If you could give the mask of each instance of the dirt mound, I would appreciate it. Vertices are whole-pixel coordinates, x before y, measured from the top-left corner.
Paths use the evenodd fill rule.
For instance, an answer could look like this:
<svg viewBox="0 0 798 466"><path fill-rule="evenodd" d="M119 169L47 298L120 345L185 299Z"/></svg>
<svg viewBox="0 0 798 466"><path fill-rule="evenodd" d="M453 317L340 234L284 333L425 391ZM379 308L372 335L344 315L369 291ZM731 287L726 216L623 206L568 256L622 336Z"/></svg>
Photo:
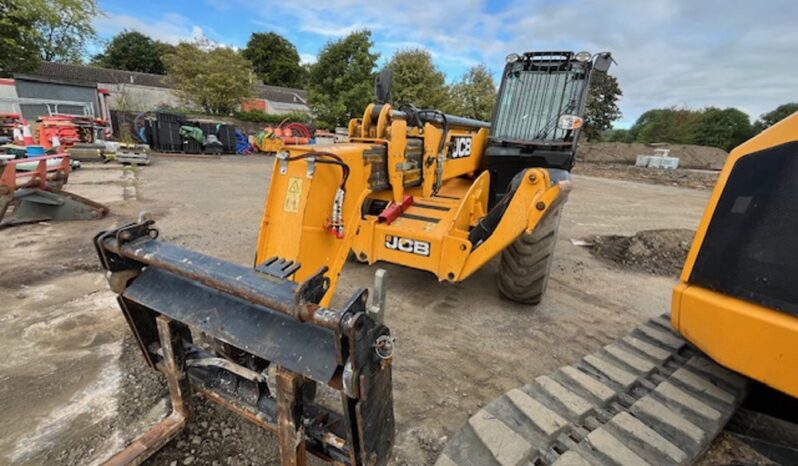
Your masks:
<svg viewBox="0 0 798 466"><path fill-rule="evenodd" d="M676 275L680 273L696 231L687 229L644 230L632 236L611 235L607 236L597 236L592 239L591 253L602 259L629 269L660 275Z"/></svg>
<svg viewBox="0 0 798 466"><path fill-rule="evenodd" d="M576 165L571 173L575 174L648 183L689 188L694 189L709 190L713 188L717 180L719 172L706 170L667 170L644 168L626 164L614 163L588 163L583 162Z"/></svg>
<svg viewBox="0 0 798 466"><path fill-rule="evenodd" d="M728 155L724 150L712 147L680 144L667 144L653 146L641 143L622 143L600 142L598 143L581 143L577 152L577 161L603 163L635 164L637 155L653 154L654 148L661 148L670 149L670 155L680 159L679 168L708 169L718 170L722 168Z"/></svg>

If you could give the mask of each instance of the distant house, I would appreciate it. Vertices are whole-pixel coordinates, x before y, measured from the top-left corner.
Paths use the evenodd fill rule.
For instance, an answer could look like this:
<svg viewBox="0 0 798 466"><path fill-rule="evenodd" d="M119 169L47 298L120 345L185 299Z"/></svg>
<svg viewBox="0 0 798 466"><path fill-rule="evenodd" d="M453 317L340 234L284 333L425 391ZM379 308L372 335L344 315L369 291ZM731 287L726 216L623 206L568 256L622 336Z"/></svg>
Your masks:
<svg viewBox="0 0 798 466"><path fill-rule="evenodd" d="M154 74L107 69L93 66L42 62L34 73L14 74L14 87L21 106L20 110L29 120L53 110L34 102L53 101L62 102L60 113L85 113L89 108L93 115L102 116L104 112L102 108L103 99L97 96L105 93L110 110L150 111L165 107L184 107L184 104L175 92L166 76ZM242 109L254 108L273 114L296 112L310 113L310 109L306 106L307 93L303 90L255 84L253 98L242 103ZM0 111L3 111L3 101L0 101Z"/></svg>
<svg viewBox="0 0 798 466"><path fill-rule="evenodd" d="M268 114L278 114L299 112L302 113L310 113L310 109L307 105L307 91L302 90L268 85L256 84L254 87L254 97L243 102L241 108L243 111L258 110Z"/></svg>

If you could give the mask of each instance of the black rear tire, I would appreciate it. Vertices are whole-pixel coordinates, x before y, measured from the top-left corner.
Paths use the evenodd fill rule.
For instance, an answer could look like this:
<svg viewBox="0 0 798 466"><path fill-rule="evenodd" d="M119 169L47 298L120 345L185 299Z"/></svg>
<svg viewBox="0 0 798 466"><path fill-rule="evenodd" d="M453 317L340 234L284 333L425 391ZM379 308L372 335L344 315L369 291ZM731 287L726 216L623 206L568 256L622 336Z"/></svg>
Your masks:
<svg viewBox="0 0 798 466"><path fill-rule="evenodd" d="M561 207L554 212L551 212L537 229L531 233L522 235L502 252L498 276L498 288L501 294L510 300L529 305L535 305L540 303L545 292L557 239L561 215Z"/></svg>

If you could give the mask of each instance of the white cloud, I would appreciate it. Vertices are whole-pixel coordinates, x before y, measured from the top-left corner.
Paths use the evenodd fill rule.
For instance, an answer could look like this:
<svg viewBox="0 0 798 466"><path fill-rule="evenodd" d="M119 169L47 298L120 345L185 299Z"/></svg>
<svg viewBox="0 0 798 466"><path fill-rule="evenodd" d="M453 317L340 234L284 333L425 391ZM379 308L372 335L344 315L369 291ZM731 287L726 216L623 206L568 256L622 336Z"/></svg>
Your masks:
<svg viewBox="0 0 798 466"><path fill-rule="evenodd" d="M312 64L316 62L318 57L314 54L300 53L299 55L301 64Z"/></svg>
<svg viewBox="0 0 798 466"><path fill-rule="evenodd" d="M302 31L309 32L330 37L341 37L363 29L374 29L374 27L370 27L366 25L356 23L347 26L337 27L324 23L313 24L299 25L299 29Z"/></svg>
<svg viewBox="0 0 798 466"><path fill-rule="evenodd" d="M285 35L290 31L278 22L265 20L253 19L248 20L259 28L264 28L270 31L273 31ZM252 32L257 32L256 30Z"/></svg>
<svg viewBox="0 0 798 466"><path fill-rule="evenodd" d="M191 23L189 19L176 13L165 13L159 18L153 18L149 22L135 17L123 14L107 13L95 19L94 26L100 35L112 36L124 30L128 30L140 32L156 40L172 44L176 44L182 41L191 41L204 36L203 28Z"/></svg>
<svg viewBox="0 0 798 466"><path fill-rule="evenodd" d="M138 18L124 14L106 13L95 20L94 27L100 35L110 37L124 30L136 31L146 35L156 40L175 45L181 42L196 42L201 44L205 49L223 47L239 50L239 47L209 38L209 33L213 38L222 36L212 28L208 27L204 28L191 22L188 18L179 14L166 12L159 18L155 18L151 21L144 21Z"/></svg>
<svg viewBox="0 0 798 466"><path fill-rule="evenodd" d="M715 1L659 0L635 3L583 1L560 4L543 9L519 22L508 31L515 44L534 43L536 48L567 46L595 51L611 50L620 64L610 71L618 77L624 94L622 105L628 123L645 110L656 107L679 106L701 107L708 106L736 106L754 118L782 103L795 99L795 82L793 78L798 72L794 48L798 34L792 23L798 15L798 4L791 1L773 0L753 3Z"/></svg>

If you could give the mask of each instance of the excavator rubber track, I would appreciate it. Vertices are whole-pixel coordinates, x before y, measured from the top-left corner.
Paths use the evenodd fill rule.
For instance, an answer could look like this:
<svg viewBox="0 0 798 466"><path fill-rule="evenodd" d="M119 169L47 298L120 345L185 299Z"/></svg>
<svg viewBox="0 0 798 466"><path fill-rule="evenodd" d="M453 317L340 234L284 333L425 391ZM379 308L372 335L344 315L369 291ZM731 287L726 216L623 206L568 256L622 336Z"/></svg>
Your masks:
<svg viewBox="0 0 798 466"><path fill-rule="evenodd" d="M471 417L463 428L453 436L436 462L437 466L495 465L556 466L607 465L689 465L704 452L745 398L749 390L749 380L716 364L671 330L668 316L664 315L646 322L621 339L582 359L551 374L538 377L527 385L511 390L491 402Z"/></svg>

